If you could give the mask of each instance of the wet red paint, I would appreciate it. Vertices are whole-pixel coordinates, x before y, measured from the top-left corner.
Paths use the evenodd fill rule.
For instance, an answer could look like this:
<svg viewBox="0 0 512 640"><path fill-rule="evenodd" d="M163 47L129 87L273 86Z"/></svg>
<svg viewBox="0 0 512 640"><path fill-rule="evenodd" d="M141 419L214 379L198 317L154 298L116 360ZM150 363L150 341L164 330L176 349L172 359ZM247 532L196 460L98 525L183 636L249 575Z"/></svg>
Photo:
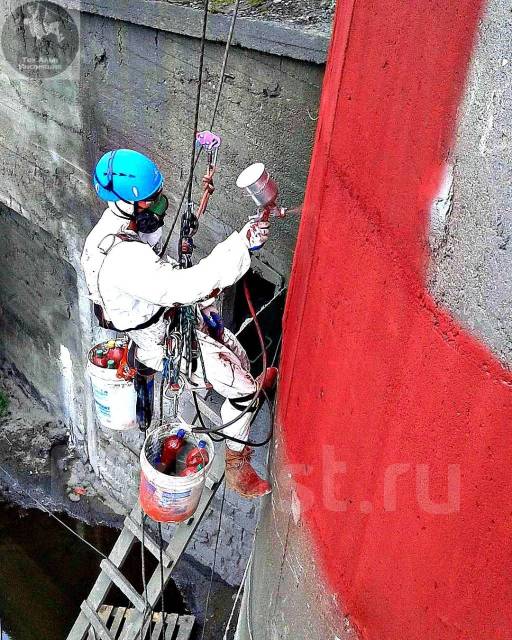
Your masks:
<svg viewBox="0 0 512 640"><path fill-rule="evenodd" d="M317 552L329 586L364 638L376 640L512 639L512 490L512 377L481 343L430 298L426 288L428 210L452 143L456 117L481 8L479 1L391 0L387 2L344 0L338 7L334 37L324 86L319 124L285 316L285 333L277 418L284 435L289 462L309 465L294 474Z"/></svg>

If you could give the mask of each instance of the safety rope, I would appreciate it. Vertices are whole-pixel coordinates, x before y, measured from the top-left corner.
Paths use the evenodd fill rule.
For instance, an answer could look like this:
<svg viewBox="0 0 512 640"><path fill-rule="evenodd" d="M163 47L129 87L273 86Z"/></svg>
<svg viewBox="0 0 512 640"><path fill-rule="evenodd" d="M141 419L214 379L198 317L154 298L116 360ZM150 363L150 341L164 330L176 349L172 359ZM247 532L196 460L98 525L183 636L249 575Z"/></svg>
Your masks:
<svg viewBox="0 0 512 640"><path fill-rule="evenodd" d="M206 40L206 35L208 18L209 0L204 0L204 6L202 28L200 51L198 74L198 84L196 94L196 98L194 118L194 125L193 129L191 154L189 179L188 184L188 201L190 202L192 198L192 178L195 166L196 146L196 136L198 129L199 116L201 96L203 70L204 66L204 60Z"/></svg>
<svg viewBox="0 0 512 640"><path fill-rule="evenodd" d="M240 4L240 0L237 0L232 14L230 26L226 42L220 76L219 84L216 95L214 106L210 123L210 131L214 128L215 121L225 80L227 64ZM195 169L202 151L202 146L195 154L195 136L197 132L198 123L196 123L194 129L194 148L195 158L191 166L192 170L190 172L181 197L169 232L160 252L160 257L164 256L181 211L185 198L192 188L193 177ZM206 33L205 18L203 14L203 32ZM204 50L202 45L200 46L203 51L204 58ZM196 95L196 109L197 107L197 93ZM200 90L200 84L197 88ZM199 99L200 101L200 91L199 91ZM189 201L191 199L189 194Z"/></svg>
<svg viewBox="0 0 512 640"><path fill-rule="evenodd" d="M141 574L144 598L144 611L142 615L142 620L139 632L140 640L144 640L145 632L145 627L148 614L148 610L152 619L152 610L149 604L148 595L145 565L145 527L146 515L141 508Z"/></svg>
<svg viewBox="0 0 512 640"><path fill-rule="evenodd" d="M211 120L210 123L210 130L213 130L218 109L221 95L226 75L226 69L234 32L240 4L240 0L237 0L231 16L231 21L225 48L220 77L217 93Z"/></svg>
<svg viewBox="0 0 512 640"><path fill-rule="evenodd" d="M168 233L165 241L159 254L160 258L164 256L167 250L168 245L177 222L181 213L181 210L187 194L189 185L192 181L193 177L193 172L188 178L183 191L172 223L170 229ZM194 170L202 151L202 147L200 147L197 153L194 165Z"/></svg>
<svg viewBox="0 0 512 640"><path fill-rule="evenodd" d="M162 628L165 633L166 625L166 620L165 601L164 597L165 585L164 578L163 555L163 542L162 525L159 521L158 525L159 541L159 554L160 576L161 583L160 587L161 607L163 627Z"/></svg>

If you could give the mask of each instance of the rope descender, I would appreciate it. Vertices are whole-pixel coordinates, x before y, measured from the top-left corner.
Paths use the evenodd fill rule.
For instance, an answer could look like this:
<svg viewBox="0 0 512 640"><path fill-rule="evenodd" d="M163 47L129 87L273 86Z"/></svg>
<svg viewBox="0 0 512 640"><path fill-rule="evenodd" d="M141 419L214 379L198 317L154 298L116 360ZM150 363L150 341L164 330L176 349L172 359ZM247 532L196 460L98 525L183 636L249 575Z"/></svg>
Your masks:
<svg viewBox="0 0 512 640"><path fill-rule="evenodd" d="M210 196L214 193L215 189L213 181L213 177L216 170L218 153L221 143L221 137L209 131L203 131L196 134L196 146L203 149L207 155L207 170L202 180L203 186L203 193L196 215L197 218L204 214L208 205Z"/></svg>
<svg viewBox="0 0 512 640"><path fill-rule="evenodd" d="M207 156L207 170L202 180L203 186L203 193L197 210L194 209L194 203L189 199L186 210L182 216L181 229L179 248L180 266L184 268L190 267L192 263L191 259L194 248L193 236L196 234L199 224L199 219L206 211L209 201L210 196L214 193L215 189L213 181L213 177L217 167L217 161L218 153L221 143L221 137L209 131L203 131L196 134L196 145L199 149L197 157L203 150Z"/></svg>

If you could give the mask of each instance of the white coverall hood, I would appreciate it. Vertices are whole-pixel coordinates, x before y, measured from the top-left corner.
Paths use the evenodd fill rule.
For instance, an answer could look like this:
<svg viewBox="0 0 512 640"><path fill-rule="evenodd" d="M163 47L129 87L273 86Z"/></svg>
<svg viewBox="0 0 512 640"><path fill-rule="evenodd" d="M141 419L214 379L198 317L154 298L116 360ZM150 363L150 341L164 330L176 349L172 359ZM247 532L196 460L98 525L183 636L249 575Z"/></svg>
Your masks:
<svg viewBox="0 0 512 640"><path fill-rule="evenodd" d="M110 201L107 203L110 210L115 214L124 219L123 214L128 215L133 215L135 207L133 202L125 202L120 200L118 201Z"/></svg>

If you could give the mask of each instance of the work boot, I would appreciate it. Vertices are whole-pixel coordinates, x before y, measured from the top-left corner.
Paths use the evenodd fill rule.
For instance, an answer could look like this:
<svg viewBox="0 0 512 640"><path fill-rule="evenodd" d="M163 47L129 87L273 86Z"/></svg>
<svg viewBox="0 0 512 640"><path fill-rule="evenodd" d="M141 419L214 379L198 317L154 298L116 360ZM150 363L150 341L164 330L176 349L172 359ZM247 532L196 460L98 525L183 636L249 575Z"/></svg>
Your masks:
<svg viewBox="0 0 512 640"><path fill-rule="evenodd" d="M277 381L278 371L278 367L268 367L264 373L262 372L258 377L256 381L259 387L261 385L262 389L266 391L272 390L275 385Z"/></svg>
<svg viewBox="0 0 512 640"><path fill-rule="evenodd" d="M245 446L242 451L236 451L226 447L225 461L226 463L226 471L225 476L227 486L241 495L246 498L256 498L267 494L271 492L271 486L267 481L260 478L252 466L250 461L253 451L250 447Z"/></svg>

